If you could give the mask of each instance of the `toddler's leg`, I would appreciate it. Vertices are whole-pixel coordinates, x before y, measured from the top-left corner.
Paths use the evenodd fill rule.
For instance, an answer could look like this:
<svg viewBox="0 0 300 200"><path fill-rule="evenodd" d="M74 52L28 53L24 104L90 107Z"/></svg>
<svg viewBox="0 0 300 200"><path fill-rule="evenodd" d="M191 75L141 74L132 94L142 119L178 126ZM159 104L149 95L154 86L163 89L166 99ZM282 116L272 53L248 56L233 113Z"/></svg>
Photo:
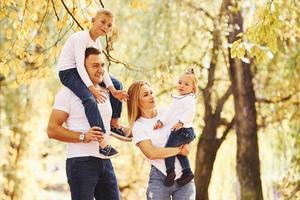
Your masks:
<svg viewBox="0 0 300 200"><path fill-rule="evenodd" d="M175 182L175 176L176 178L175 169L175 156L170 156L172 157L165 158L166 171L167 175L166 179L165 180L165 185L168 186L172 186ZM169 137L167 142L166 147L178 147L180 144L181 146L180 138L180 134L179 134L176 132L172 131Z"/></svg>

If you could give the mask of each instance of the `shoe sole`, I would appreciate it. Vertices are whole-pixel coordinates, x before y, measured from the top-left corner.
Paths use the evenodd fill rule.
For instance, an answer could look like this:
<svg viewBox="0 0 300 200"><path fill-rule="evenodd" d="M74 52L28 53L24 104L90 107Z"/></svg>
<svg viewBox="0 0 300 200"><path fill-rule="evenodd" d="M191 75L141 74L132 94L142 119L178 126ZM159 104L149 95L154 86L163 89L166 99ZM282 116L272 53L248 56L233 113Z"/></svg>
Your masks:
<svg viewBox="0 0 300 200"><path fill-rule="evenodd" d="M123 141L130 142L132 141L132 138L127 137L123 136L121 136L113 132L110 132L110 135L118 139Z"/></svg>
<svg viewBox="0 0 300 200"><path fill-rule="evenodd" d="M111 159L120 155L120 153L116 153L118 154L115 154L111 156L106 156L102 154L99 154L101 159Z"/></svg>

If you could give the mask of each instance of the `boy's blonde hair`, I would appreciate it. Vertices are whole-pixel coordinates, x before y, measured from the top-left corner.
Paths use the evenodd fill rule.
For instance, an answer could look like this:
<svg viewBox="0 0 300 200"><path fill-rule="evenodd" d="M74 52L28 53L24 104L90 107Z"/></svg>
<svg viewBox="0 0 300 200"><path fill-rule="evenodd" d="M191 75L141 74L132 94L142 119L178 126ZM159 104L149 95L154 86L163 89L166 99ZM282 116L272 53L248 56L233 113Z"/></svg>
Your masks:
<svg viewBox="0 0 300 200"><path fill-rule="evenodd" d="M102 9L99 9L96 13L95 17L97 17L101 15L105 15L112 18L114 17L113 13L109 10L104 8L100 8Z"/></svg>
<svg viewBox="0 0 300 200"><path fill-rule="evenodd" d="M194 89L193 93L194 91L194 94L196 94L198 90L198 82L195 72L194 68L191 68L187 69L184 73L184 75L188 75L192 80Z"/></svg>
<svg viewBox="0 0 300 200"><path fill-rule="evenodd" d="M128 121L129 123L130 129L131 129L134 123L141 115L140 107L139 102L139 96L142 86L146 85L150 86L150 84L146 81L141 80L133 83L131 85L128 90L127 94L129 95L129 99L127 102Z"/></svg>

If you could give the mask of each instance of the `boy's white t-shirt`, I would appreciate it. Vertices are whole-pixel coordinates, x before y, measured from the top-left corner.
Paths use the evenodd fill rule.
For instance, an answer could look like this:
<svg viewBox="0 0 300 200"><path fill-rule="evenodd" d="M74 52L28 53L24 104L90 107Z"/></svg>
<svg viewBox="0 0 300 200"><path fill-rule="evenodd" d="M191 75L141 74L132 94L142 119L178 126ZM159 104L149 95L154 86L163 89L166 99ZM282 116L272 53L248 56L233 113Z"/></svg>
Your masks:
<svg viewBox="0 0 300 200"><path fill-rule="evenodd" d="M54 102L53 109L63 111L69 114L69 115L66 121L66 125L69 130L82 132L86 133L90 127L89 123L85 114L84 106L81 101L71 90L64 86L57 94ZM101 158L99 151L99 142L93 141L89 143L67 143L67 158L87 156L92 156ZM104 103L98 103L98 108L100 112L105 128L107 132L105 135L105 139L108 140L108 138L110 127L110 121L112 113L111 105L109 99L108 93L106 93L107 99Z"/></svg>
<svg viewBox="0 0 300 200"><path fill-rule="evenodd" d="M86 48L92 47L97 48L101 53L102 51L102 46L100 40L93 41L90 35L88 30L83 30L85 31L80 31L75 33L68 38L61 52L58 62L58 70L61 71L73 68L77 68L77 70L81 78L87 87L93 85L84 66L85 52ZM112 86L113 84L107 72L105 72L103 76L103 82L105 83L106 87Z"/></svg>
<svg viewBox="0 0 300 200"><path fill-rule="evenodd" d="M167 125L159 129L155 130L153 130L153 128L163 111L159 111L157 116L153 118L149 119L141 117L136 120L132 128L133 140L135 144L137 144L142 141L147 140L151 140L151 141L154 146L161 147L165 147L166 144L171 131L171 125ZM165 160L163 159L158 159L152 160L148 159L152 165L156 167L159 170L165 175L167 175L166 172ZM182 168L177 158L175 160L175 169L176 177L175 179L179 178L182 174Z"/></svg>

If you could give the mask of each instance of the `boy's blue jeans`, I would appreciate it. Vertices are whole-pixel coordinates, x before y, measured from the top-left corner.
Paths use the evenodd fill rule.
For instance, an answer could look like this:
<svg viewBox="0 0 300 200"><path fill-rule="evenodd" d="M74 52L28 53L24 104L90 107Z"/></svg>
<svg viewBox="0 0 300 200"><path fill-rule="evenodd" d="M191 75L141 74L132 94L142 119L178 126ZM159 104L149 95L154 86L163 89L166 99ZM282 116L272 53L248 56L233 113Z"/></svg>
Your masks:
<svg viewBox="0 0 300 200"><path fill-rule="evenodd" d="M169 137L167 142L166 147L177 147L181 145L190 143L195 138L195 134L193 128L182 128L177 131L172 131ZM187 156L180 155L176 155L182 167L182 170L189 169L190 169L190 164L188 159ZM167 169L168 170L175 169L175 156L172 156L165 159L166 170Z"/></svg>
<svg viewBox="0 0 300 200"><path fill-rule="evenodd" d="M111 161L108 159L102 159L90 156L85 157L80 157L68 158L66 161L66 171L68 182L70 187L71 195L72 200L94 200L94 196L96 200L120 200L120 195L116 177L114 171Z"/></svg>
<svg viewBox="0 0 300 200"><path fill-rule="evenodd" d="M68 88L80 98L85 109L85 113L87 117L89 123L91 127L96 126L100 127L102 130L102 132L106 133L106 131L98 108L96 99L95 98L86 86L80 77L78 73L76 68L73 68L65 70L59 72L59 77L63 85L67 87ZM122 108L122 102L115 98L110 94L110 101L112 108L112 118L119 118L121 114ZM123 88L122 83L118 80L115 78L111 76L112 81L116 90L122 90Z"/></svg>

